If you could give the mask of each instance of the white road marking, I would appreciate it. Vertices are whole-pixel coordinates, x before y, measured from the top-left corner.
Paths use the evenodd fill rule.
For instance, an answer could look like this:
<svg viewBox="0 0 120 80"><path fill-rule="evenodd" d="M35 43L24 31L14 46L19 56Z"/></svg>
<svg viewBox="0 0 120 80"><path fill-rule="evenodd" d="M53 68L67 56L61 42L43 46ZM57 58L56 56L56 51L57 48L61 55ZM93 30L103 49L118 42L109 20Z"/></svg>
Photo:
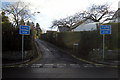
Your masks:
<svg viewBox="0 0 120 80"><path fill-rule="evenodd" d="M34 65L30 67L34 68L39 68L41 66L37 65Z"/></svg>
<svg viewBox="0 0 120 80"><path fill-rule="evenodd" d="M30 67L34 68L38 68L44 65L42 64L32 64L32 66Z"/></svg>
<svg viewBox="0 0 120 80"><path fill-rule="evenodd" d="M58 69L59 68L66 67L66 64L57 64Z"/></svg>
<svg viewBox="0 0 120 80"><path fill-rule="evenodd" d="M105 67L102 65L95 65L95 66L91 64L81 64L83 65L77 64L70 64L68 67L67 64L32 64L33 65L30 67L34 68L41 68L39 67L48 68L55 68L53 67L60 68L66 67L75 68L80 68L81 66L86 68L93 67ZM18 66L21 67L23 66Z"/></svg>
<svg viewBox="0 0 120 80"><path fill-rule="evenodd" d="M79 68L80 68L80 65L78 64L70 64L70 67Z"/></svg>
<svg viewBox="0 0 120 80"><path fill-rule="evenodd" d="M42 67L47 68L52 68L54 64L44 64L44 66Z"/></svg>
<svg viewBox="0 0 120 80"><path fill-rule="evenodd" d="M91 64L83 64L83 67L95 67Z"/></svg>

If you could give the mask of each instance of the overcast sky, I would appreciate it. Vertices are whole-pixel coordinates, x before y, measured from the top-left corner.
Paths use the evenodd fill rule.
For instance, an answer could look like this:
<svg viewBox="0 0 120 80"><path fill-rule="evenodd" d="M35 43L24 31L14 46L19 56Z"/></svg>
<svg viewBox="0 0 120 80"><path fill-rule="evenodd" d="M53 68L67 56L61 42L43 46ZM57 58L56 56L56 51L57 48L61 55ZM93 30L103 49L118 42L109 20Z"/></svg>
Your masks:
<svg viewBox="0 0 120 80"><path fill-rule="evenodd" d="M35 12L39 11L40 13L41 14L36 14L36 15L35 19L36 17L35 24L36 22L40 24L41 28L48 29L49 29L50 26L51 28L52 22L53 20L68 17L66 16L74 15L76 13L82 11L80 10L85 10L92 4L102 4L107 3L111 5L111 9L116 10L118 9L118 1L120 0L20 0L25 2L29 2L31 3L30 7L33 12ZM2 0L2 2L10 2L17 1L19 0Z"/></svg>

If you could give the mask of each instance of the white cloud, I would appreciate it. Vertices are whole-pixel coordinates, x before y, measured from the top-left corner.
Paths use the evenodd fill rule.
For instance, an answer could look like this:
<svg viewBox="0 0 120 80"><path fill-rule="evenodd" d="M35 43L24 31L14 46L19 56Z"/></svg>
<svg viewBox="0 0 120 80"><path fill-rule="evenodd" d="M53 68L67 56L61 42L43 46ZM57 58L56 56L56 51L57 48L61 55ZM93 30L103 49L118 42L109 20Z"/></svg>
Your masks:
<svg viewBox="0 0 120 80"><path fill-rule="evenodd" d="M112 9L113 9L117 10L118 6L117 7L118 3L119 0L21 0L25 2L29 2L31 3L30 7L31 5L31 9L33 12L37 12L38 11L42 13L39 14L35 14L37 15L36 17L36 21L34 22L38 22L41 26L43 28L48 29L49 26L50 28L51 23L54 19L58 19L66 17L74 14L82 10L86 10L86 8L90 6L92 4L97 4L110 3L112 5ZM17 0L1 0L4 1L19 1Z"/></svg>

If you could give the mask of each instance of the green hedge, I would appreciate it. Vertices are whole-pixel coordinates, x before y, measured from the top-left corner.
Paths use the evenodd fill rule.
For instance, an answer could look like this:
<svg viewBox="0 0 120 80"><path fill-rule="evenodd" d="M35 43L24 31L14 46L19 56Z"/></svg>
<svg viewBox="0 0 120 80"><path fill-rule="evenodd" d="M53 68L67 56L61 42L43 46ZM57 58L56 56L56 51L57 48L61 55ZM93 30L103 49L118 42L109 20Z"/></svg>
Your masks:
<svg viewBox="0 0 120 80"><path fill-rule="evenodd" d="M112 30L111 34L112 33L111 35L106 35L106 42L105 42L108 48L111 49L120 49L120 45L119 47L120 43L119 44L120 39L120 31L119 33L120 29L119 26L120 28L120 23L108 23L104 25L111 25Z"/></svg>
<svg viewBox="0 0 120 80"><path fill-rule="evenodd" d="M19 29L15 29L10 23L3 23L2 26L2 51L20 51L21 49L22 43L22 39L21 41L22 37L19 33ZM28 35L24 37L24 50L31 50L32 48L32 35Z"/></svg>
<svg viewBox="0 0 120 80"><path fill-rule="evenodd" d="M89 31L73 32L52 32L51 30L51 32L41 35L41 39L45 40L54 44L63 48L66 48L70 50L73 50L73 54L77 54L76 55L79 56L87 57L90 51L94 49L102 49L103 41L103 36L99 34L101 33L98 31ZM120 40L120 36L118 36L120 33L118 33L119 28L118 27L120 23L110 23L108 24L104 24L107 25L111 25L112 27L112 33L111 35L107 34L109 35L105 35L105 48L108 49L116 49L120 48L118 45L120 45L120 43L117 42ZM76 52L78 53L74 52L73 48L76 47L72 44L76 43L80 44L78 46L78 52Z"/></svg>

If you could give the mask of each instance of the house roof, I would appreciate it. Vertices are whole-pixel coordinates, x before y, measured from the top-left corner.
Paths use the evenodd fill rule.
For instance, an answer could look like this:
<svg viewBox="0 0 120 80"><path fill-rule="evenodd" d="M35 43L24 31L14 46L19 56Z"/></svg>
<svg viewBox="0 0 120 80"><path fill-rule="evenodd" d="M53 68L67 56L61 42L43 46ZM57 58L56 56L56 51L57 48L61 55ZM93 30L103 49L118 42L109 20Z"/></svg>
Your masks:
<svg viewBox="0 0 120 80"><path fill-rule="evenodd" d="M73 30L74 31L89 31L96 30L97 29L96 24L96 22L92 23L84 24L80 25Z"/></svg>
<svg viewBox="0 0 120 80"><path fill-rule="evenodd" d="M115 18L119 17L120 19L120 8L118 8L118 9L115 13L113 17L117 17Z"/></svg>
<svg viewBox="0 0 120 80"><path fill-rule="evenodd" d="M93 21L89 19L85 19L83 20L78 22L71 27L73 28L66 27L68 26L64 27L62 26L58 27L58 31L60 32L71 31L77 29L77 27L81 26L82 24L82 26L89 23L93 23Z"/></svg>
<svg viewBox="0 0 120 80"><path fill-rule="evenodd" d="M120 22L120 8L118 8L118 9L113 16L111 22Z"/></svg>

